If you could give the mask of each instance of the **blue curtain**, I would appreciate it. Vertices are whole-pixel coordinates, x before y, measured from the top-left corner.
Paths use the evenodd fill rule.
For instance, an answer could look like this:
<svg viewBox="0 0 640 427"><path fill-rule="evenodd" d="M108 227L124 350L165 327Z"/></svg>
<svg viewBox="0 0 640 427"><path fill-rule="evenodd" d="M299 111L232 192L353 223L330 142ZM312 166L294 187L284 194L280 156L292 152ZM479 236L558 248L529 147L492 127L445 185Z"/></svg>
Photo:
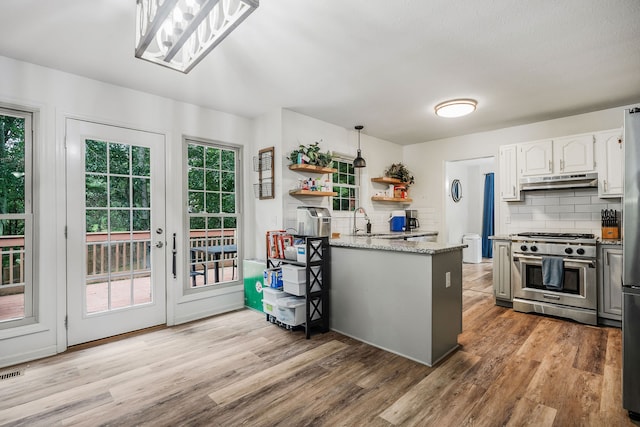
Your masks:
<svg viewBox="0 0 640 427"><path fill-rule="evenodd" d="M494 173L487 173L485 176L483 213L482 247L482 257L487 258L492 258L492 243L488 236L494 235Z"/></svg>

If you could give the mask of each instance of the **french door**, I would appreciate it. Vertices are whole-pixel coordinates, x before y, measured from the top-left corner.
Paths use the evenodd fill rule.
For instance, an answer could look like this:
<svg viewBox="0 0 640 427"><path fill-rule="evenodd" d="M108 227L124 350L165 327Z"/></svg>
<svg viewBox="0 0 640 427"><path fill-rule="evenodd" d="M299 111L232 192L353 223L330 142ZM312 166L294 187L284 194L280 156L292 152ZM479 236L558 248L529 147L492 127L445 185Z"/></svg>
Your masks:
<svg viewBox="0 0 640 427"><path fill-rule="evenodd" d="M72 119L66 121L67 199L67 334L69 346L156 325L166 323L165 182L164 135Z"/></svg>

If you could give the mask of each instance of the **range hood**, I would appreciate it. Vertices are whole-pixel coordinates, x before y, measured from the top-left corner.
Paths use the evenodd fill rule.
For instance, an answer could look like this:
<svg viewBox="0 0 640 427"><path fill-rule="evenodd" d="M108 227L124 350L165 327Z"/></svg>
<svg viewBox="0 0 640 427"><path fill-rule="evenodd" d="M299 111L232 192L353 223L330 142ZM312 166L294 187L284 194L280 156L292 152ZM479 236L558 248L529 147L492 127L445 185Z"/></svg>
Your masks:
<svg viewBox="0 0 640 427"><path fill-rule="evenodd" d="M598 174L594 172L590 173L561 175L520 178L520 189L523 191L531 190L554 189L584 188L589 187L597 187L598 183Z"/></svg>

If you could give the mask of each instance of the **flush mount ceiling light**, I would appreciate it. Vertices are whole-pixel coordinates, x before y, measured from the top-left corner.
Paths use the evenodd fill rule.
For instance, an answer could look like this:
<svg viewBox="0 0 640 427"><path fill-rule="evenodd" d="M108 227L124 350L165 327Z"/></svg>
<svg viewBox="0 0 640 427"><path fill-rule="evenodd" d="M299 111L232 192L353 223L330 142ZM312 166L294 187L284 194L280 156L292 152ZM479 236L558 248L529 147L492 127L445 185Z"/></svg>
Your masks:
<svg viewBox="0 0 640 427"><path fill-rule="evenodd" d="M358 145L357 156L354 160L353 163L353 167L356 168L361 168L366 167L366 163L365 159L361 156L360 141L360 137L361 131L364 127L362 125L358 125L354 127L358 132Z"/></svg>
<svg viewBox="0 0 640 427"><path fill-rule="evenodd" d="M477 101L472 99L456 99L443 102L439 104L435 107L435 112L437 116L450 118L459 117L469 114L475 110L477 105Z"/></svg>
<svg viewBox="0 0 640 427"><path fill-rule="evenodd" d="M258 7L260 0L137 0L136 39L135 56L182 72L186 74L196 65L238 25Z"/></svg>

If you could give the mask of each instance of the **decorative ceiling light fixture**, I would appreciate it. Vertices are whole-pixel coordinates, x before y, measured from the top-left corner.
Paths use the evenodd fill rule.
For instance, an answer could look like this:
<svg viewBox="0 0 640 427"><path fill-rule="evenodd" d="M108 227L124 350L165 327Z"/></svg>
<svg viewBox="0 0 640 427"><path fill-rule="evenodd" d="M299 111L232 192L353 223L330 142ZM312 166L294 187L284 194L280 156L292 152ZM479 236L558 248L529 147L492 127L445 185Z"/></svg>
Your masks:
<svg viewBox="0 0 640 427"><path fill-rule="evenodd" d="M443 102L435 106L435 112L437 116L451 118L460 117L469 114L475 110L477 105L477 101L472 99L456 99Z"/></svg>
<svg viewBox="0 0 640 427"><path fill-rule="evenodd" d="M362 125L358 125L354 127L358 132L358 145L357 156L354 160L353 163L353 167L356 168L361 168L366 167L366 163L365 159L361 156L360 141L360 137L361 131L364 127Z"/></svg>
<svg viewBox="0 0 640 427"><path fill-rule="evenodd" d="M260 5L258 0L137 0L136 41L135 56L182 72L186 74L196 65L238 25Z"/></svg>

